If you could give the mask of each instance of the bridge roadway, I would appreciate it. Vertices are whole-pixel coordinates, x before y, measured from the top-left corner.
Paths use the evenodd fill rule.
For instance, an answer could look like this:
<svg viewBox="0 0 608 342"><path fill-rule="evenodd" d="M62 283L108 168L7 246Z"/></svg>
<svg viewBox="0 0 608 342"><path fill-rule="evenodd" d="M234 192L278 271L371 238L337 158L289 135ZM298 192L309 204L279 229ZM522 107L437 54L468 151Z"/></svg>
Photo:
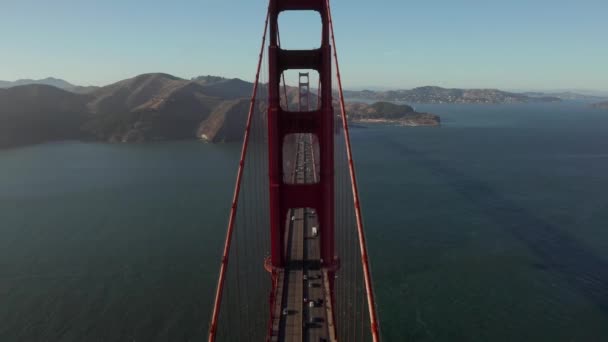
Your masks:
<svg viewBox="0 0 608 342"><path fill-rule="evenodd" d="M272 332L271 341L316 341L336 341L330 336L335 336L331 301L329 299L329 289L327 271L321 267L320 248L319 237L313 233L313 227L318 227L315 210L308 208L291 209L287 219L287 231L285 235L285 244L286 267L278 275L277 299L273 310L275 319L272 323ZM295 183L316 183L316 174L311 135L300 135L296 141L296 159L292 176Z"/></svg>

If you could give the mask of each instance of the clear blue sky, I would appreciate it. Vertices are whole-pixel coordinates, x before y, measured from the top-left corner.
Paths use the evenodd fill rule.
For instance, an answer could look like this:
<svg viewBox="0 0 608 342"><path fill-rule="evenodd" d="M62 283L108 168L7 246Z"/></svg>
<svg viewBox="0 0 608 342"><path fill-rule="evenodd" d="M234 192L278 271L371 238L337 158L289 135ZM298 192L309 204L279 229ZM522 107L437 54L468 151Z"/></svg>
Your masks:
<svg viewBox="0 0 608 342"><path fill-rule="evenodd" d="M407 88L423 85L436 85L452 87L494 87L506 89L551 89L582 88L608 91L608 0L539 0L481 1L333 0L332 5L345 85L352 88L371 87ZM102 85L142 73L161 71L185 78L205 74L252 79L267 4L267 0L185 0L181 1L79 0L0 0L0 79L58 77L82 85ZM282 21L283 41L298 41L305 45L317 36L318 27L308 29L306 17L297 16Z"/></svg>

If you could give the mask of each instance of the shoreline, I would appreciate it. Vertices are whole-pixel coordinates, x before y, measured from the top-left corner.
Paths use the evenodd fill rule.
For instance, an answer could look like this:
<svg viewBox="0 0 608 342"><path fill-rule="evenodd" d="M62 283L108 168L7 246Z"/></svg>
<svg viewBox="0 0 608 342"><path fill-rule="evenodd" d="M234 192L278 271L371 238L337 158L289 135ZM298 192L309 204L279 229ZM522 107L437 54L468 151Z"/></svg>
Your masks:
<svg viewBox="0 0 608 342"><path fill-rule="evenodd" d="M422 122L416 120L406 119L356 119L351 121L354 123L361 124L388 124L406 127L436 127L441 126L441 123L437 121L429 122L428 121Z"/></svg>

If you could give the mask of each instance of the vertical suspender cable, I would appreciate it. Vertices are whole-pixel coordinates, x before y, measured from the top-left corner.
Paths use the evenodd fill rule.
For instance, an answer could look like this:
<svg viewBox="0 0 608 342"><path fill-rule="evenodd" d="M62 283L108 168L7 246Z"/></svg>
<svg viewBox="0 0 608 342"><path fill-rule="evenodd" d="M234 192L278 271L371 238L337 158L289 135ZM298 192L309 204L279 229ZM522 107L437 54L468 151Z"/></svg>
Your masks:
<svg viewBox="0 0 608 342"><path fill-rule="evenodd" d="M283 85L283 89L285 100L285 105L284 109L287 111L289 111L289 101L288 97L287 88L285 80L285 72L282 72L281 76ZM280 49L281 46L280 31L278 26L276 30L277 32L277 41Z"/></svg>
<svg viewBox="0 0 608 342"><path fill-rule="evenodd" d="M218 280L213 311L209 331L208 342L214 342L216 337L217 327L226 275L228 264L228 259L234 227L240 190L244 167L245 160L247 153L252 117L254 112L259 80L260 72L266 39L270 14L270 8L268 7L263 36L259 57L254 85L252 93L250 106L244 136L236 182L230 214L228 226L220 268L220 272Z"/></svg>
<svg viewBox="0 0 608 342"><path fill-rule="evenodd" d="M334 48L334 56L336 67L336 71L338 82L340 103L346 148L348 159L348 165L351 178L353 198L354 203L361 258L365 284L365 288L367 297L372 338L374 342L379 341L379 327L378 323L374 296L372 282L369 265L366 242L361 213L358 190L351 149L347 118L346 119L345 105L337 53L332 16L330 6L330 1L326 0L328 18L330 26L332 43Z"/></svg>

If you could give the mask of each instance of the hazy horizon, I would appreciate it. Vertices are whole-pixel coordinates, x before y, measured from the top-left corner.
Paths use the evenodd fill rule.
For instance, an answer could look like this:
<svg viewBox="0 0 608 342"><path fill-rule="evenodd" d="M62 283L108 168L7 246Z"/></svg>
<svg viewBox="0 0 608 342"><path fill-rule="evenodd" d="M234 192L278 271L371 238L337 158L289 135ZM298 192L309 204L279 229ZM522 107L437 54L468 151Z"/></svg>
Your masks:
<svg viewBox="0 0 608 342"><path fill-rule="evenodd" d="M583 95L598 96L608 96L608 90L594 89L556 88L558 89L512 89L504 87L457 87L443 87L446 88L469 89L497 89L502 91L519 93L532 92L554 93L571 92ZM37 78L2 79L0 76L0 82L37 81L41 81L47 79L57 79L65 81L76 86L97 86L102 87L124 80L123 78L106 84L79 84L72 81L56 75ZM433 84L421 84L413 87L391 87L374 85L349 87L348 85L345 85L345 90L357 91L366 90L377 91L400 90L404 90L429 86L440 86ZM183 76L169 74L176 77L184 79L190 79L201 76L209 76L226 77L222 75L205 75ZM253 80L241 77L231 77L249 82L253 82ZM157 71L159 72L148 72L143 74L152 74L159 73L170 74L165 72ZM136 77L142 74L138 74L125 78L126 79Z"/></svg>

